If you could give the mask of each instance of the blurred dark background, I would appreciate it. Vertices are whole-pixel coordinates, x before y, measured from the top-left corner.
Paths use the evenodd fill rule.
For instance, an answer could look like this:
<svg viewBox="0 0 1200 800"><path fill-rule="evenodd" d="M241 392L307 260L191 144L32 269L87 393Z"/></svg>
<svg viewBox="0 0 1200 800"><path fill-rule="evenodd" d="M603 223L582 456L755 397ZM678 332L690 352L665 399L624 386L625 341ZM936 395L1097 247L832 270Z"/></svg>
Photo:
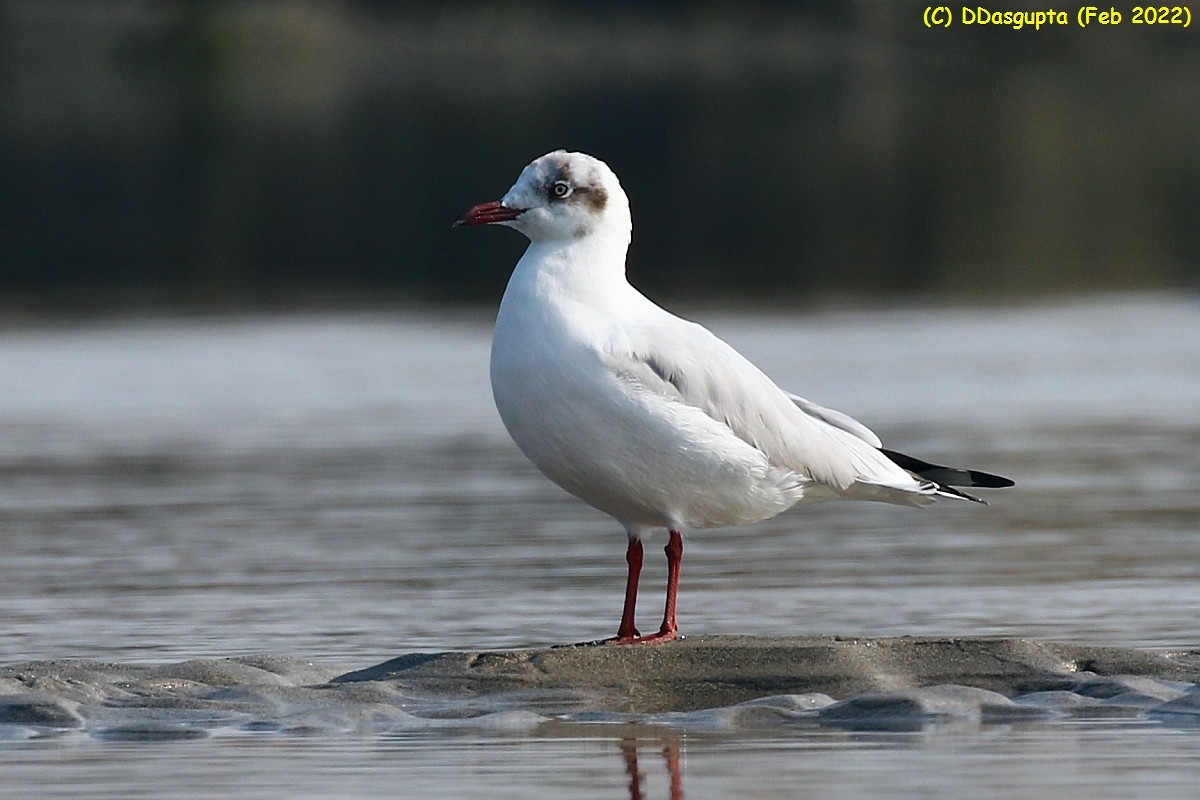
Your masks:
<svg viewBox="0 0 1200 800"><path fill-rule="evenodd" d="M931 295L978 299L1200 286L1200 32L1124 23L1106 28L923 27L921 3L866 1L752 4L719 2L423 3L354 1L200 2L10 0L0 3L0 289L6 310L157 305L206 308L382 301L496 301L524 242L514 233L451 231L450 223L465 206L500 197L529 160L555 147L588 151L611 163L631 197L635 224L630 276L655 298L732 296L781 299Z"/></svg>

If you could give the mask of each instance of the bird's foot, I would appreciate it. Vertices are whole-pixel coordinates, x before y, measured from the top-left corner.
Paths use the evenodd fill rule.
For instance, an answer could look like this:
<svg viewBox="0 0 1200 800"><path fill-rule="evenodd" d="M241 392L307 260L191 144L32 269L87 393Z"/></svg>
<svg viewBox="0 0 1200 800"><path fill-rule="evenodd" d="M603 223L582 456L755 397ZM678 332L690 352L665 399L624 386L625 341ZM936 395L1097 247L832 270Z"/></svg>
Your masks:
<svg viewBox="0 0 1200 800"><path fill-rule="evenodd" d="M623 638L617 637L604 641L603 644L624 645L653 644L658 644L683 639L686 637L673 630L671 631L661 631L649 635Z"/></svg>
<svg viewBox="0 0 1200 800"><path fill-rule="evenodd" d="M663 629L653 634L647 635L619 636L598 642L602 644L621 645L656 644L677 640L682 640L684 636L680 634L677 629Z"/></svg>
<svg viewBox="0 0 1200 800"><path fill-rule="evenodd" d="M618 636L566 645L558 645L551 649L562 647L588 647L616 645L658 644L678 640L682 640L686 637L674 630L672 631L661 631L648 635Z"/></svg>

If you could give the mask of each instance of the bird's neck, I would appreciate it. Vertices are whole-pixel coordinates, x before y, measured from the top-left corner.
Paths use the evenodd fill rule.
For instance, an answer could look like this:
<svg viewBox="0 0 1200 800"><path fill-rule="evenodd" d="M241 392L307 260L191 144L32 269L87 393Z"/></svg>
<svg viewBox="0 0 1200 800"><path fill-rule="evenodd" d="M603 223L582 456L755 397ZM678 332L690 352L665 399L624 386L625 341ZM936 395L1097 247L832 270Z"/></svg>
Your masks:
<svg viewBox="0 0 1200 800"><path fill-rule="evenodd" d="M590 235L576 239L532 242L518 263L510 283L510 289L527 290L542 296L579 300L593 304L617 298L630 289L625 277L625 259L629 241L628 236L614 236L598 231Z"/></svg>

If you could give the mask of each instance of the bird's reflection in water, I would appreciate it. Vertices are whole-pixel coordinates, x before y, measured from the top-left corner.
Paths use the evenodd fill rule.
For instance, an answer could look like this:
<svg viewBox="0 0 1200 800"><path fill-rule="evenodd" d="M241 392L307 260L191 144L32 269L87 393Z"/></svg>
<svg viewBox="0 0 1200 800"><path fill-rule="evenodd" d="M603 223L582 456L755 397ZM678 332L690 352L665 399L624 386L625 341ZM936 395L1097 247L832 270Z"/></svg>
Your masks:
<svg viewBox="0 0 1200 800"><path fill-rule="evenodd" d="M652 737L627 736L621 739L619 743L627 774L630 800L643 800L646 796L643 792L645 777L639 768L639 751L644 753L656 751L660 754L666 769L668 781L668 796L670 800L682 800L684 796L683 792L680 759L680 739L678 735L665 734Z"/></svg>

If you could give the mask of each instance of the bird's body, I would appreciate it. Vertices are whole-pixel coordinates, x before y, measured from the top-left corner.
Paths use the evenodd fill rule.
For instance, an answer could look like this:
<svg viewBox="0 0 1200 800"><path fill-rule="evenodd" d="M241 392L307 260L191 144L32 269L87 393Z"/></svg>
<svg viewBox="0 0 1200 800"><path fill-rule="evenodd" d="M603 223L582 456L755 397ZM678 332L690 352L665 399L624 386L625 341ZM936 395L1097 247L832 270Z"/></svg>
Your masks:
<svg viewBox="0 0 1200 800"><path fill-rule="evenodd" d="M584 154L556 151L532 162L502 201L474 207L460 224L506 224L528 235L532 242L513 272L498 313L491 356L491 379L498 412L515 443L544 474L569 492L620 521L629 535L630 582L618 641L659 641L675 637L674 597L684 530L754 523L776 515L801 502L838 498L922 505L941 495L971 498L949 485L1003 486L1012 482L982 473L940 467L884 450L875 434L850 417L785 392L735 350L701 326L668 313L631 286L625 278L625 256L632 230L628 202L614 174L600 161ZM632 623L643 534L660 526L670 530L668 614L658 635L641 638ZM921 473L935 471L941 482Z"/></svg>

